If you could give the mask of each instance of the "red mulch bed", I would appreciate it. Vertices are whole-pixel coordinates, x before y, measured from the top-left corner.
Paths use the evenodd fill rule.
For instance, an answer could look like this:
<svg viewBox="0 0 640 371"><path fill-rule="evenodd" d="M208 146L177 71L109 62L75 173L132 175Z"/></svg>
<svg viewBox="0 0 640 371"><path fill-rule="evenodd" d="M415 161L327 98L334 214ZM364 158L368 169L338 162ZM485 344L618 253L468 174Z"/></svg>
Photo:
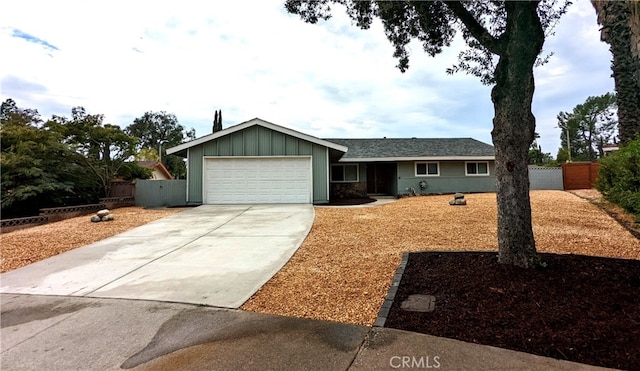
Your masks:
<svg viewBox="0 0 640 371"><path fill-rule="evenodd" d="M404 274L385 325L387 327L445 337L593 365L640 371L640 261L575 255L539 254L547 264L546 268L525 269L497 264L497 252L422 252L410 254ZM414 312L401 309L401 303L413 294L435 295L435 309L431 312Z"/></svg>

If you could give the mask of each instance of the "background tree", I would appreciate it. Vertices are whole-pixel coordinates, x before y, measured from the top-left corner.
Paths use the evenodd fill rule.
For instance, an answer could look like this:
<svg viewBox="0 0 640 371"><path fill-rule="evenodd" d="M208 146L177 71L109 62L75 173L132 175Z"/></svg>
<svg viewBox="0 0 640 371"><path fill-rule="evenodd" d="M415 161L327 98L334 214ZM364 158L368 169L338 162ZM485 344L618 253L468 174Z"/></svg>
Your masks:
<svg viewBox="0 0 640 371"><path fill-rule="evenodd" d="M612 68L618 99L619 136L622 144L640 135L640 4L639 0L613 1L601 1L591 0L598 16L598 23L602 25L601 34L601 40L608 43L613 57L611 69Z"/></svg>
<svg viewBox="0 0 640 371"><path fill-rule="evenodd" d="M69 148L79 155L78 160L89 172L89 177L100 189L99 196L104 197L108 196L112 181L116 178L126 161L132 160L136 150L138 140L124 132L118 125L103 124L103 114L88 114L83 107L73 107L71 119L55 116L47 122L46 126L61 133L63 137L63 142L67 144Z"/></svg>
<svg viewBox="0 0 640 371"><path fill-rule="evenodd" d="M141 148L138 152L133 158L137 161L159 161L160 157L156 149L152 148Z"/></svg>
<svg viewBox="0 0 640 371"><path fill-rule="evenodd" d="M214 116L213 129L213 133L220 131L223 129L222 126L222 117L221 110L216 110Z"/></svg>
<svg viewBox="0 0 640 371"><path fill-rule="evenodd" d="M61 136L56 132L48 130L42 126L42 121L36 109L20 109L12 99L8 99L1 104L0 115L1 150L0 165L2 169L1 176L1 206L3 218L37 215L39 208L56 206L64 203L70 198L74 198L74 176L78 169L74 169L73 163L68 161L70 154L61 140Z"/></svg>
<svg viewBox="0 0 640 371"><path fill-rule="evenodd" d="M161 161L167 169L176 179L186 177L186 166L182 158L174 155L166 155L166 148L175 146L189 140L195 139L195 129L186 130L183 126L179 124L175 115L162 111L160 112L147 112L141 117L135 119L134 122L125 129L126 133L139 139L138 149L145 148L150 148L157 149Z"/></svg>
<svg viewBox="0 0 640 371"><path fill-rule="evenodd" d="M560 112L557 117L558 121L558 126L561 130L562 156L563 161L568 154L566 146L568 133L571 152L570 158L574 161L594 161L604 156L603 146L614 143L617 139L617 131L618 123L616 113L617 107L615 94L607 93L601 96L589 96L585 102L574 107L572 112ZM560 151L557 158L561 160Z"/></svg>
<svg viewBox="0 0 640 371"><path fill-rule="evenodd" d="M535 138L530 147L528 157L528 163L532 165L536 165L541 166L549 164L553 162L553 158L550 153L544 153L541 147L536 140L540 138L539 133L535 132L533 137Z"/></svg>
<svg viewBox="0 0 640 371"><path fill-rule="evenodd" d="M531 111L531 106L534 90L533 66L542 62L538 57L542 50L545 34L566 10L568 3L552 1L406 1L399 2L326 0L317 1L288 0L284 5L290 13L297 14L306 22L313 23L330 18L331 3L343 4L349 17L361 28L368 29L375 17L381 19L387 38L395 48L394 57L399 59L398 67L402 72L408 68L409 56L408 45L412 39L417 39L429 55L434 56L451 43L457 30L462 31L462 36L470 48L460 54L458 64L448 70L449 73L463 71L479 77L484 84L494 84L491 94L494 110L492 137L496 152L496 163L499 261L505 263L528 268L538 261L531 222L531 212L529 195L528 160L529 149L534 137L535 119Z"/></svg>

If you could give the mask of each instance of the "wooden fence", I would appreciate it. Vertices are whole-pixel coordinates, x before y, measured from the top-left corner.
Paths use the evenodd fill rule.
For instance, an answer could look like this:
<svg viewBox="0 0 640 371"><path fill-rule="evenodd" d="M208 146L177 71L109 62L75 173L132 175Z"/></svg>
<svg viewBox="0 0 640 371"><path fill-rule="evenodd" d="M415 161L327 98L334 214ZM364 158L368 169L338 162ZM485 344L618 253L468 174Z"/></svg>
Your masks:
<svg viewBox="0 0 640 371"><path fill-rule="evenodd" d="M567 163L562 165L562 170L564 186L564 190L585 189L589 189L594 187L598 173L599 163L581 162L577 162L573 163Z"/></svg>
<svg viewBox="0 0 640 371"><path fill-rule="evenodd" d="M135 184L130 181L113 181L110 188L108 197L135 197Z"/></svg>

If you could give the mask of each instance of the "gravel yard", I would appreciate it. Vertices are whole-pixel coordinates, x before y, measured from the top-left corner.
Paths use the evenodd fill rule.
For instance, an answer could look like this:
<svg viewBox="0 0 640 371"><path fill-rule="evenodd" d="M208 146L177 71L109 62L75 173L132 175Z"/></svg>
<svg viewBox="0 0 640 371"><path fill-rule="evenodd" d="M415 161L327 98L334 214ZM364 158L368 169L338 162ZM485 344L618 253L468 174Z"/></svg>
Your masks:
<svg viewBox="0 0 640 371"><path fill-rule="evenodd" d="M182 211L181 209L145 209L138 207L128 207L111 210L116 220L106 222L94 223L90 222L90 215L73 218L57 222L6 233L0 235L1 245L1 272L6 272L91 243L95 242L175 213Z"/></svg>
<svg viewBox="0 0 640 371"><path fill-rule="evenodd" d="M316 208L316 219L310 234L288 264L241 308L250 311L368 325L373 324L404 251L468 251L497 250L496 228L497 218L495 194L466 194L467 206L448 206L451 195L404 198L387 205L363 208ZM531 191L534 230L538 251L543 252L579 254L632 259L640 259L640 242L608 215L586 200L568 192L556 191Z"/></svg>
<svg viewBox="0 0 640 371"><path fill-rule="evenodd" d="M403 251L476 251L497 250L496 231L496 205L495 194L466 194L467 206L448 206L451 195L404 198L387 205L361 208L316 208L316 217L312 231L288 264L241 308L258 312L369 325L374 322L401 257ZM640 242L608 215L586 200L568 192L556 191L532 191L531 195L534 229L539 252L568 253L634 259L640 259ZM5 272L108 237L172 214L179 213L182 209L165 209L147 210L135 207L114 209L116 219L112 222L90 223L89 215L0 235L2 248L1 269Z"/></svg>

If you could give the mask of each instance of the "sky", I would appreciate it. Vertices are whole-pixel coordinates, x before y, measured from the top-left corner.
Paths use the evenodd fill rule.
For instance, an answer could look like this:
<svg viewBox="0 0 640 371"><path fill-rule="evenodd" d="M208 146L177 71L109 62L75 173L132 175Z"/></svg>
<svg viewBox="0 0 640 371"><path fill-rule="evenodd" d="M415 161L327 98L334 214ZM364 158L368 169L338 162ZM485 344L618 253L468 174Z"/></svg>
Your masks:
<svg viewBox="0 0 640 371"><path fill-rule="evenodd" d="M482 85L478 78L462 73L447 75L444 70L456 63L459 52L466 46L459 37L437 57L428 56L417 42L412 42L409 71L401 73L393 56L393 48L384 35L381 23L377 19L369 30L359 30L338 6L329 21L311 25L286 12L281 0L209 1L112 1L22 0L4 3L0 15L0 41L3 56L0 60L0 99L13 98L19 107L37 109L44 119L57 115L71 117L71 107L82 106L91 114L104 114L105 122L125 127L148 111L164 111L175 114L182 126L195 129L198 137L211 133L214 110L222 110L224 128L258 117L267 121L322 138L471 137L490 144L493 113L489 86ZM561 144L556 117L560 111L570 111L589 97L614 91L608 46L600 40L595 12L589 0L575 0L544 45L544 53L554 52L548 64L535 69L536 88L533 105L542 150L555 156Z"/></svg>

